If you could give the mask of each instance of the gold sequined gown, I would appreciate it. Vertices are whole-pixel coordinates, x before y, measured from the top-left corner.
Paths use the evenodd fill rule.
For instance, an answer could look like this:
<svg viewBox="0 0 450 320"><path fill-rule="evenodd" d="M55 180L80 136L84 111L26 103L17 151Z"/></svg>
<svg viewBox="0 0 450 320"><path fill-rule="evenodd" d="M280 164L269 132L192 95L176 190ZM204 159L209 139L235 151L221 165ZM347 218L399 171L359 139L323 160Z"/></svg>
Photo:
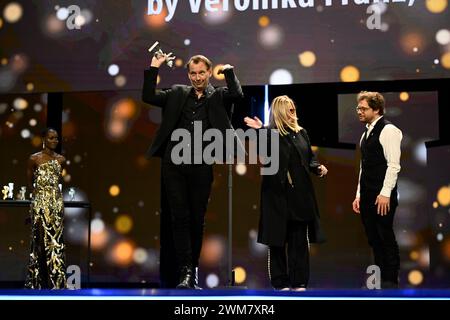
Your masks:
<svg viewBox="0 0 450 320"><path fill-rule="evenodd" d="M63 213L64 209L63 204L63 198L58 186L61 175L61 166L57 160L51 160L42 164L38 165L34 173L34 188L33 199L30 210L32 227L31 248L26 285L27 288L38 289L61 289L66 288L65 246L63 240Z"/></svg>

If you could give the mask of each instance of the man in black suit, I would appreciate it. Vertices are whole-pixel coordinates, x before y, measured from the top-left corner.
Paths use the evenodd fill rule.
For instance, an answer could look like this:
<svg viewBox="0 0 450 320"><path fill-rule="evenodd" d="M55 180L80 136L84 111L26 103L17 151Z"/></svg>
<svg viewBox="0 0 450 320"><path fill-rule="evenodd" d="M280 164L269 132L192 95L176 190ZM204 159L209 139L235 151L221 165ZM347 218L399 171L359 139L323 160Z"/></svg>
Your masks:
<svg viewBox="0 0 450 320"><path fill-rule="evenodd" d="M212 75L212 64L209 59L201 55L192 56L186 65L191 86L175 85L168 90L156 91L156 85L159 66L174 58L169 54L157 54L152 58L151 67L145 71L142 98L145 102L162 108L163 119L157 135L147 153L148 157L157 156L162 158L161 172L162 202L167 204L169 213L162 210L161 223L161 264L160 269L163 286L172 287L174 274L178 274L180 278L176 287L189 289L198 288L197 272L203 237L204 219L213 179L212 166L203 160L203 145L199 148L194 145L198 141L203 144L202 139L196 136L200 126L202 134L206 129L217 129L225 136L225 131L232 128L227 112L232 103L243 97L242 89L231 65L225 64L221 71L225 77L227 87L214 88L209 82ZM190 139L188 154L180 154L175 137L171 135L175 132L189 132ZM173 262L164 258L170 256L166 250L171 250L172 243L177 267L173 268ZM164 221L169 224L169 228L164 227ZM168 275L165 267L172 269ZM180 153L187 153L184 148Z"/></svg>
<svg viewBox="0 0 450 320"><path fill-rule="evenodd" d="M399 249L393 228L394 215L398 205L397 188L398 175L401 168L400 164L402 132L384 117L385 107L384 97L379 92L370 92L362 91L357 98L358 105L356 109L360 122L366 123L366 130L360 140L361 161L358 185L355 199L353 203L353 209L355 213L360 214L369 243L373 251L375 263L381 270L381 288L398 288L398 276L400 264Z"/></svg>

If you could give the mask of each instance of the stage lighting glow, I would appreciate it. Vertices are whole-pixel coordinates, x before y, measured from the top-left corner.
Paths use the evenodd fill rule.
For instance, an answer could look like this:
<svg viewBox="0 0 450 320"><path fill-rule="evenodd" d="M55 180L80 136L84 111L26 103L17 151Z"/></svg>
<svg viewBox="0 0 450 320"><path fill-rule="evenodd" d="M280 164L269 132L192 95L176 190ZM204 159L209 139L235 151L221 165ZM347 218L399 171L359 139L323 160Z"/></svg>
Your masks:
<svg viewBox="0 0 450 320"><path fill-rule="evenodd" d="M416 250L412 250L414 251L411 251L409 256L411 260L415 261L419 259L419 254Z"/></svg>
<svg viewBox="0 0 450 320"><path fill-rule="evenodd" d="M418 49L424 47L424 36L421 34L417 32L411 32L404 34L401 38L400 43L402 48L405 53L409 55L412 53L416 53L420 50Z"/></svg>
<svg viewBox="0 0 450 320"><path fill-rule="evenodd" d="M28 129L23 129L21 132L21 137L25 139L29 138L31 133L30 132Z"/></svg>
<svg viewBox="0 0 450 320"><path fill-rule="evenodd" d="M223 239L216 236L210 236L205 239L201 253L201 263L208 267L213 267L217 266L223 258L224 254L225 246Z"/></svg>
<svg viewBox="0 0 450 320"><path fill-rule="evenodd" d="M239 266L234 269L235 275L235 282L239 284L241 284L245 282L247 274L246 275L246 270L242 267Z"/></svg>
<svg viewBox="0 0 450 320"><path fill-rule="evenodd" d="M31 145L34 147L38 147L42 145L42 139L38 136L34 136L31 140Z"/></svg>
<svg viewBox="0 0 450 320"><path fill-rule="evenodd" d="M43 107L42 106L41 104L36 104L33 106L33 110L36 112L41 112Z"/></svg>
<svg viewBox="0 0 450 320"><path fill-rule="evenodd" d="M259 32L258 39L259 43L264 47L268 49L274 49L278 47L282 43L283 39L283 32L280 26L276 25L271 25L269 26L264 28Z"/></svg>
<svg viewBox="0 0 450 320"><path fill-rule="evenodd" d="M211 25L216 25L221 24L225 22L231 17L232 11L230 10L225 11L221 8L219 4L212 4L211 7L215 9L215 11L203 11L203 13L202 17L205 22Z"/></svg>
<svg viewBox="0 0 450 320"><path fill-rule="evenodd" d="M122 75L120 75L116 77L114 81L116 86L118 87L122 87L126 85L127 81L126 77Z"/></svg>
<svg viewBox="0 0 450 320"><path fill-rule="evenodd" d="M27 91L33 91L34 89L34 84L32 83L28 83L26 86Z"/></svg>
<svg viewBox="0 0 450 320"><path fill-rule="evenodd" d="M260 27L264 28L268 26L270 23L270 18L264 15L265 16L261 16L258 20L258 23Z"/></svg>
<svg viewBox="0 0 450 320"><path fill-rule="evenodd" d="M245 175L247 171L247 168L245 164L237 164L235 167L236 173L241 176Z"/></svg>
<svg viewBox="0 0 450 320"><path fill-rule="evenodd" d="M65 30L65 23L57 18L55 15L50 15L47 19L45 25L46 29L45 30L49 36L56 37L64 30Z"/></svg>
<svg viewBox="0 0 450 320"><path fill-rule="evenodd" d="M443 242L441 241L445 238L444 237L442 233L438 233L436 236L436 238L438 242Z"/></svg>
<svg viewBox="0 0 450 320"><path fill-rule="evenodd" d="M3 114L8 108L8 104L4 103L0 103L0 114Z"/></svg>
<svg viewBox="0 0 450 320"><path fill-rule="evenodd" d="M311 51L304 51L304 52L299 54L298 56L300 63L303 67L311 67L315 64L316 60L316 55Z"/></svg>
<svg viewBox="0 0 450 320"><path fill-rule="evenodd" d="M175 66L178 67L182 67L183 65L183 60L179 58L178 57L175 61Z"/></svg>
<svg viewBox="0 0 450 320"><path fill-rule="evenodd" d="M3 11L3 15L6 21L10 23L14 23L18 22L21 18L23 14L23 10L21 5L16 2L12 2L7 5L6 6Z"/></svg>
<svg viewBox="0 0 450 320"><path fill-rule="evenodd" d="M422 272L418 270L413 270L409 272L408 276L408 280L412 285L417 286L421 284L423 282L424 278Z"/></svg>
<svg viewBox="0 0 450 320"><path fill-rule="evenodd" d="M146 250L142 248L136 248L133 253L133 258L134 262L138 264L142 264L145 263L148 258L148 254Z"/></svg>
<svg viewBox="0 0 450 320"><path fill-rule="evenodd" d="M100 233L104 231L105 227L105 225L102 219L98 218L96 218L91 221L91 232L94 233Z"/></svg>
<svg viewBox="0 0 450 320"><path fill-rule="evenodd" d="M446 45L450 43L450 31L446 29L442 29L437 32L435 37L437 42L441 45Z"/></svg>
<svg viewBox="0 0 450 320"><path fill-rule="evenodd" d="M69 12L67 8L63 7L58 7L56 14L56 16L59 20L64 21L68 18L69 14Z"/></svg>
<svg viewBox="0 0 450 320"><path fill-rule="evenodd" d="M189 39L185 39L184 41L184 45L187 46L189 46L191 44L191 40Z"/></svg>
<svg viewBox="0 0 450 320"><path fill-rule="evenodd" d="M358 68L354 66L350 65L343 68L340 73L340 77L342 82L355 82L359 80L360 78L360 72Z"/></svg>
<svg viewBox="0 0 450 320"><path fill-rule="evenodd" d="M113 64L108 67L108 71L109 75L114 76L118 75L118 74L120 70L119 66L115 64Z"/></svg>
<svg viewBox="0 0 450 320"><path fill-rule="evenodd" d="M134 249L132 243L129 241L124 240L119 242L114 246L113 251L113 256L112 256L115 263L122 266L126 266L132 263Z"/></svg>
<svg viewBox="0 0 450 320"><path fill-rule="evenodd" d="M288 70L284 69L278 69L274 71L273 71L270 77L269 82L270 84L275 85L291 84L293 83L293 79L292 75Z"/></svg>
<svg viewBox="0 0 450 320"><path fill-rule="evenodd" d="M119 195L120 193L120 187L117 185L111 185L109 189L109 192L112 197L115 197Z"/></svg>
<svg viewBox="0 0 450 320"><path fill-rule="evenodd" d="M213 273L210 273L206 278L206 284L208 288L212 288L217 287L219 283L219 279L217 275Z"/></svg>
<svg viewBox="0 0 450 320"><path fill-rule="evenodd" d="M116 219L115 226L116 230L120 233L125 234L129 232L132 228L133 226L133 222L132 218L128 215L121 215Z"/></svg>
<svg viewBox="0 0 450 320"><path fill-rule="evenodd" d="M75 24L80 27L81 27L86 24L86 18L81 14L79 15L75 18Z"/></svg>
<svg viewBox="0 0 450 320"><path fill-rule="evenodd" d="M432 13L441 13L447 8L448 4L448 0L426 0L426 8Z"/></svg>
<svg viewBox="0 0 450 320"><path fill-rule="evenodd" d="M29 120L29 124L32 128L33 127L37 125L37 120L33 118Z"/></svg>
<svg viewBox="0 0 450 320"><path fill-rule="evenodd" d="M438 208L439 205L437 201L434 201L433 204L433 208L436 208L434 209Z"/></svg>
<svg viewBox="0 0 450 320"><path fill-rule="evenodd" d="M437 200L441 206L446 206L450 205L450 187L448 186L442 186L438 191L437 196Z"/></svg>
<svg viewBox="0 0 450 320"><path fill-rule="evenodd" d="M14 100L13 105L16 110L25 110L28 106L28 102L24 99L19 97Z"/></svg>
<svg viewBox="0 0 450 320"><path fill-rule="evenodd" d="M450 51L445 53L444 53L441 58L441 64L444 68L449 69L450 69Z"/></svg>
<svg viewBox="0 0 450 320"><path fill-rule="evenodd" d="M94 250L99 250L103 248L107 243L109 239L109 234L107 230L105 229L100 232L92 233L91 236L91 248Z"/></svg>

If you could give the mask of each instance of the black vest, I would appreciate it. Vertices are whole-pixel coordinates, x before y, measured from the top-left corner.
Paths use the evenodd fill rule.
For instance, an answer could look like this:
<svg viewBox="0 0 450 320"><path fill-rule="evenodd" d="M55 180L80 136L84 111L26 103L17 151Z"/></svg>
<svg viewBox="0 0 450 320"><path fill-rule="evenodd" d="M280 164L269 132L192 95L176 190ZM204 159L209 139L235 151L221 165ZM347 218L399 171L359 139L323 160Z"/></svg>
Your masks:
<svg viewBox="0 0 450 320"><path fill-rule="evenodd" d="M379 194L383 186L387 168L387 161L385 158L382 146L379 140L380 134L386 124L392 124L383 117L377 121L377 122L367 138L363 137L361 144L361 167L360 190L361 194L366 192ZM396 198L397 184L391 192L391 198Z"/></svg>

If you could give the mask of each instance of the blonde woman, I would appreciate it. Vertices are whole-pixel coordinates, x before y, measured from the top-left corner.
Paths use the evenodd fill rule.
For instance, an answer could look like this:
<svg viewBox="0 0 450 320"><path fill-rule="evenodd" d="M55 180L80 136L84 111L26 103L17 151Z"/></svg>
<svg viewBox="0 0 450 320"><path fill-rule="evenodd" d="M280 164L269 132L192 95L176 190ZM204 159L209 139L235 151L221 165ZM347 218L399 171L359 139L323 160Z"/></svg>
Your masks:
<svg viewBox="0 0 450 320"><path fill-rule="evenodd" d="M320 229L318 208L312 182L308 172L312 172L323 178L327 173L327 168L319 163L311 149L309 138L304 128L299 127L295 103L287 96L279 96L274 99L271 106L269 128L277 131L279 135L279 169L276 174L263 176L261 190L261 213L258 236L258 242L269 246L269 277L274 290L289 290L302 291L307 287L309 279L309 242L323 242L324 238ZM246 117L244 120L249 127L258 129L263 127L263 123L256 117L252 118Z"/></svg>

